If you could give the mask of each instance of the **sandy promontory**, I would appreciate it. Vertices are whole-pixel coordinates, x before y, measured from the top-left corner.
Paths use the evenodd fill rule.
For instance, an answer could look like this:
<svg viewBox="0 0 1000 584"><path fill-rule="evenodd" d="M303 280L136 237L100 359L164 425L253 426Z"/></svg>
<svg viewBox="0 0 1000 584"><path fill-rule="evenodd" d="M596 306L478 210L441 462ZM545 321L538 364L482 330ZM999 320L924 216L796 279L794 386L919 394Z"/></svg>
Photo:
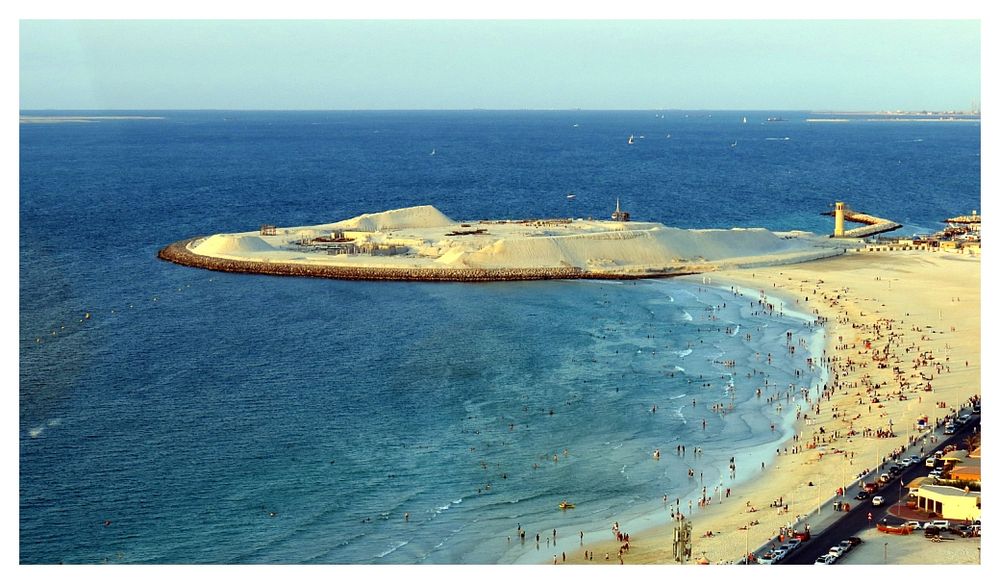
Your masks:
<svg viewBox="0 0 1000 584"><path fill-rule="evenodd" d="M161 258L181 264L224 271L350 279L472 281L581 278L636 278L680 275L744 267L791 264L841 254L851 243L803 232L772 232L765 229L675 229L658 223L583 219L454 221L429 205L362 215L334 223L289 228L263 227L259 231L206 236L175 243L160 251Z"/></svg>

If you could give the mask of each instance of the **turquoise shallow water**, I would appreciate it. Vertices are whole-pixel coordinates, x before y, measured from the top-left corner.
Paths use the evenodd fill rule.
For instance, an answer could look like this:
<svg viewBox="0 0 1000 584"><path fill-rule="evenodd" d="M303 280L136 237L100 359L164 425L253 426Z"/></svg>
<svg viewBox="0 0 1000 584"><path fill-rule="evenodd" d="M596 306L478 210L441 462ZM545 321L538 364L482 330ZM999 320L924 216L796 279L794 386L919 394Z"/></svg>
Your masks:
<svg viewBox="0 0 1000 584"><path fill-rule="evenodd" d="M717 117L659 119L642 112L582 112L579 135L571 135L574 113L286 113L166 112L164 121L21 127L19 397L20 479L20 561L26 563L507 563L549 558L545 533L604 533L616 519L633 532L665 515L661 498L690 498L700 486L686 474L693 465L712 488L735 453L740 480L764 460L783 430L779 416L753 396L766 371L770 390L817 383L813 376L797 377L806 355L787 356L786 332L796 340L817 332L798 319L753 314L752 299L687 281L436 284L345 282L212 273L157 261L158 247L192 235L255 229L262 222L299 226L399 206L431 203L455 218L549 216L570 213L564 192L576 191L579 215L602 213L612 195L622 194L634 216L681 226L757 225L774 228L825 228L817 210L848 183L865 192L887 216L920 227L978 206L978 127L810 126L786 112L788 141L768 141L775 127L731 128ZM671 138L651 127L639 150L623 153L624 138L645 123L670 125ZM519 524L543 545L507 543ZM729 134L744 131L747 151L731 152ZM710 406L733 399L734 411L722 418ZM571 512L556 509L563 498L578 504Z"/></svg>

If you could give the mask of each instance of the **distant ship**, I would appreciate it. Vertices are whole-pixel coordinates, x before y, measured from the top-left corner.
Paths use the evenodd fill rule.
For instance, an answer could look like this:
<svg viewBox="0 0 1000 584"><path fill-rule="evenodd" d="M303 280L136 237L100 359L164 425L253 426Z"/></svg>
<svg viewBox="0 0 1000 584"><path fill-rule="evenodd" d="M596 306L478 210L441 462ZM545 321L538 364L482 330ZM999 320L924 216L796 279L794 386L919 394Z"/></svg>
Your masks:
<svg viewBox="0 0 1000 584"><path fill-rule="evenodd" d="M747 119L746 116L743 116L742 119L742 123L745 124L747 123Z"/></svg>
<svg viewBox="0 0 1000 584"><path fill-rule="evenodd" d="M627 143L631 145L634 144L634 135L630 135L628 139Z"/></svg>
<svg viewBox="0 0 1000 584"><path fill-rule="evenodd" d="M780 117L769 117L765 120L768 122L781 122L786 121L784 118Z"/></svg>

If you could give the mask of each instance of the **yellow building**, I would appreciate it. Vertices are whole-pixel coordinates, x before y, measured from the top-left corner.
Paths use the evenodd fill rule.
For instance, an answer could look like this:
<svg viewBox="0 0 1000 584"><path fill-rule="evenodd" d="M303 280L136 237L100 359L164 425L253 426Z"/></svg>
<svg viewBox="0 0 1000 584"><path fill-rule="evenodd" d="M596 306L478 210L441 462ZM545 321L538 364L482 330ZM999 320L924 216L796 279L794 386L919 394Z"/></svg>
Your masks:
<svg viewBox="0 0 1000 584"><path fill-rule="evenodd" d="M969 491L954 487L935 485L921 485L916 494L918 508L934 513L939 517L950 520L965 521L980 519L981 515L981 493L976 491Z"/></svg>

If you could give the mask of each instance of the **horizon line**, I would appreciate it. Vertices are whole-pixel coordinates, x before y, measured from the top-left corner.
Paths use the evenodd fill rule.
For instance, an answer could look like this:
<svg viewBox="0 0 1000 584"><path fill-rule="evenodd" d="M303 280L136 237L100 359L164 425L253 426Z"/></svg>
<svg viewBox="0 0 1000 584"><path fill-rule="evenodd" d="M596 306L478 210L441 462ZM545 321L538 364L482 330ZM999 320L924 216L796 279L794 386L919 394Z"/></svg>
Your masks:
<svg viewBox="0 0 1000 584"><path fill-rule="evenodd" d="M480 107L468 108L238 108L197 108L131 107L85 108L63 107L44 107L42 108L19 108L19 113L28 112L60 111L68 112L129 111L176 111L199 112L223 111L260 112L365 112L374 111L397 112L456 112L479 111L544 111L548 112L567 111L587 111L591 112L618 111L624 112L638 111L753 112L773 112L838 113L919 113L923 112L934 113L946 112L973 115L980 115L980 111L957 109L880 109L876 108L858 109L836 108L702 108L654 107L632 108L501 108Z"/></svg>

